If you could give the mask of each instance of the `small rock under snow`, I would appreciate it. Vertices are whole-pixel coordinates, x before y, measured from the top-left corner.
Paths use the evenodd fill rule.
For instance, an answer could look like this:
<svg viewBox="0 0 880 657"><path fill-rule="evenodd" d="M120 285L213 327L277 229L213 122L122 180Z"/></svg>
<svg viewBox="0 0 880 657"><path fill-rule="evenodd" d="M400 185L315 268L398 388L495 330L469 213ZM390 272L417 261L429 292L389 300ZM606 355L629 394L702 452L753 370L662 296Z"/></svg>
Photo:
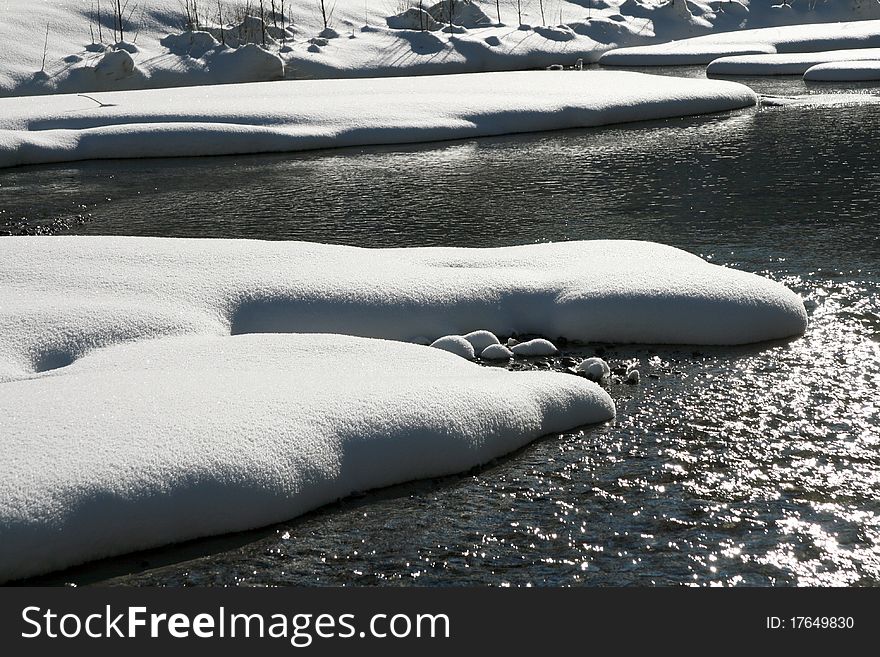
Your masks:
<svg viewBox="0 0 880 657"><path fill-rule="evenodd" d="M444 350L470 360L475 358L474 349L470 342L461 336L455 335L449 335L440 338L432 342L430 346L436 348Z"/></svg>
<svg viewBox="0 0 880 657"><path fill-rule="evenodd" d="M502 344L491 344L480 352L480 358L484 360L507 360L513 356L513 352Z"/></svg>
<svg viewBox="0 0 880 657"><path fill-rule="evenodd" d="M611 372L608 364L602 359L598 357L591 357L580 362L575 368L576 371L584 374L590 380L598 382L609 377Z"/></svg>
<svg viewBox="0 0 880 657"><path fill-rule="evenodd" d="M516 344L512 348L512 352L518 356L548 356L555 355L558 351L556 347L548 340L539 338Z"/></svg>
<svg viewBox="0 0 880 657"><path fill-rule="evenodd" d="M495 334L486 330L479 330L468 333L463 336L467 341L471 343L476 354L481 354L485 349L491 345L498 345L500 342Z"/></svg>

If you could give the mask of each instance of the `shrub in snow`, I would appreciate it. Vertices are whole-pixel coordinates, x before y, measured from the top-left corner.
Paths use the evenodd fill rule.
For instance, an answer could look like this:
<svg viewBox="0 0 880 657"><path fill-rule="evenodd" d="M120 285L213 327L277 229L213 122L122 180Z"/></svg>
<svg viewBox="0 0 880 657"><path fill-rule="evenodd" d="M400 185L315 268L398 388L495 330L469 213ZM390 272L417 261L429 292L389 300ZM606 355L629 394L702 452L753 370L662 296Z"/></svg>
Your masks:
<svg viewBox="0 0 880 657"><path fill-rule="evenodd" d="M480 358L484 360L507 360L513 356L513 352L506 347L500 344L491 344L480 352Z"/></svg>
<svg viewBox="0 0 880 657"><path fill-rule="evenodd" d="M428 9L429 14L437 21L442 24L451 24L467 28L489 27L493 24L491 20L472 0L442 0ZM450 8L451 10L451 21L450 18Z"/></svg>
<svg viewBox="0 0 880 657"><path fill-rule="evenodd" d="M208 64L208 70L219 81L237 82L243 80L256 81L266 81L284 79L284 62L278 55L253 44L249 44L233 50L221 50L214 53L210 58Z"/></svg>
<svg viewBox="0 0 880 657"><path fill-rule="evenodd" d="M178 34L169 35L160 40L160 43L167 48L173 54L180 56L188 56L194 58L200 58L205 55L208 51L221 44L211 33L204 31L188 31Z"/></svg>
<svg viewBox="0 0 880 657"><path fill-rule="evenodd" d="M396 29L435 31L441 29L441 24L436 21L433 16L423 9L415 8L410 8L404 12L387 18L387 23L390 29Z"/></svg>
<svg viewBox="0 0 880 657"><path fill-rule="evenodd" d="M518 356L529 357L546 356L555 355L558 351L556 347L549 341L545 339L534 339L529 341L516 344L511 349L513 353Z"/></svg>
<svg viewBox="0 0 880 657"><path fill-rule="evenodd" d="M431 347L444 350L466 359L472 360L475 356L473 346L464 337L456 335L448 335L440 338L431 343Z"/></svg>
<svg viewBox="0 0 880 657"><path fill-rule="evenodd" d="M476 354L480 354L484 349L491 345L501 344L496 335L489 331L483 330L477 330L462 336L470 342L473 347Z"/></svg>
<svg viewBox="0 0 880 657"><path fill-rule="evenodd" d="M599 382L606 378L610 377L610 368L604 360L598 357L592 357L584 360L577 364L575 368L576 371L582 373L589 379L593 381Z"/></svg>
<svg viewBox="0 0 880 657"><path fill-rule="evenodd" d="M124 50L114 50L104 54L94 69L95 74L100 77L110 80L119 80L131 75L134 71L135 67L135 62L130 53Z"/></svg>

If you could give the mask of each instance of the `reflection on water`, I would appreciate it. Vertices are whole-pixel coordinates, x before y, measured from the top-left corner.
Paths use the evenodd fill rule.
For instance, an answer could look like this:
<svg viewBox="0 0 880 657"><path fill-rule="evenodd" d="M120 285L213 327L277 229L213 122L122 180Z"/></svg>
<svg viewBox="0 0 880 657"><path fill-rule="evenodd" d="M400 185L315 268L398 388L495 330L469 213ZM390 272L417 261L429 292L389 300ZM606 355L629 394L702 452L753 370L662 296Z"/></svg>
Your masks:
<svg viewBox="0 0 880 657"><path fill-rule="evenodd" d="M816 102L640 125L410 147L356 149L303 155L83 164L0 172L0 209L25 229L90 212L91 218L71 232L315 240L368 246L435 245L483 246L581 238L634 238L660 241L783 281L805 297L811 321L807 335L798 341L733 349L601 346L613 366L637 358L643 375L641 386L614 385L617 422L542 440L498 463L467 475L400 487L333 505L306 517L218 546L217 542L138 555L142 573L109 580L129 584L674 584L880 584L880 456L880 232L876 208L880 184L880 106ZM129 569L112 563L64 574L61 579L87 581ZM815 93L798 81L781 80L761 91L778 95ZM184 563L154 567L201 552L209 554Z"/></svg>

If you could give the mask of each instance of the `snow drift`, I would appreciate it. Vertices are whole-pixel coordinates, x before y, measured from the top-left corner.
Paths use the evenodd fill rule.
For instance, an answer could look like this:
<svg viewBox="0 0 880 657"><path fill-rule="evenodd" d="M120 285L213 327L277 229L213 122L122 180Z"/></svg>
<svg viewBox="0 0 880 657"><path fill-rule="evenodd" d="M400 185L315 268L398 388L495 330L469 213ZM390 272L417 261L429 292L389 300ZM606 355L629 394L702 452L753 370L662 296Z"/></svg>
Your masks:
<svg viewBox="0 0 880 657"><path fill-rule="evenodd" d="M874 60L860 61L836 61L815 65L804 72L803 79L809 81L869 81L880 80L880 57Z"/></svg>
<svg viewBox="0 0 880 657"><path fill-rule="evenodd" d="M880 47L880 20L866 20L824 24L812 24L742 30L705 35L662 44L621 48L611 50L602 55L599 61L602 65L617 66L654 66L706 64L720 57L737 55L805 53L821 51Z"/></svg>
<svg viewBox="0 0 880 657"><path fill-rule="evenodd" d="M874 60L875 66L880 57L880 48L866 48L862 49L837 50L809 53L799 53L722 57L709 63L706 74L715 75L763 76L778 75L802 75L809 69L820 64L843 61Z"/></svg>
<svg viewBox="0 0 880 657"><path fill-rule="evenodd" d="M684 251L653 243L629 241L568 242L493 249L432 248L370 249L297 242L99 237L18 237L0 239L0 380L21 379L68 364L95 349L130 341L185 334L216 336L251 333L335 333L408 341L487 330L497 335L532 334L582 341L687 344L740 344L800 335L805 329L806 315L800 298L780 284L752 274L714 265Z"/></svg>
<svg viewBox="0 0 880 657"><path fill-rule="evenodd" d="M284 82L107 93L88 97L68 95L0 99L0 167L99 158L182 156L291 151L346 146L416 142L590 126L729 110L756 104L756 96L749 88L732 82L661 77L625 72L568 73L533 71L429 77Z"/></svg>
<svg viewBox="0 0 880 657"><path fill-rule="evenodd" d="M563 374L509 371L481 367L439 350L415 345L334 335L262 335L258 336L166 338L99 350L65 369L34 379L0 384L3 459L0 463L0 581L51 571L90 560L198 537L264 526L294 517L356 491L463 471L514 450L540 436L613 418L615 408L608 394L591 382Z"/></svg>
<svg viewBox="0 0 880 657"><path fill-rule="evenodd" d="M366 77L531 69L555 64L574 65L579 58L592 63L607 49L766 26L880 18L880 4L874 0L796 1L790 6L768 0L690 0L672 3L659 0L574 0L534 1L455 0L451 27L447 24L449 0L371 0L333 0L326 30L317 1L258 3L253 0L204 1L160 0L131 3L119 31L110 2L98 3L81 0L6 0L0 28L0 96L83 92L198 85L286 78ZM106 53L125 62L112 76L95 75L95 68ZM251 53L238 57L235 48L251 46ZM120 50L130 53L130 61L112 54Z"/></svg>
<svg viewBox="0 0 880 657"><path fill-rule="evenodd" d="M651 243L619 241L576 242L489 249L435 248L371 249L293 242L105 237L19 237L0 240L0 448L0 580L23 577L111 555L217 533L248 529L289 518L356 491L464 470L512 450L537 437L614 417L614 404L599 387L572 375L486 369L440 349L402 342L454 334L470 349L511 333L534 333L580 340L730 344L794 336L805 330L806 317L801 299L781 285L755 275L716 266L680 250Z"/></svg>

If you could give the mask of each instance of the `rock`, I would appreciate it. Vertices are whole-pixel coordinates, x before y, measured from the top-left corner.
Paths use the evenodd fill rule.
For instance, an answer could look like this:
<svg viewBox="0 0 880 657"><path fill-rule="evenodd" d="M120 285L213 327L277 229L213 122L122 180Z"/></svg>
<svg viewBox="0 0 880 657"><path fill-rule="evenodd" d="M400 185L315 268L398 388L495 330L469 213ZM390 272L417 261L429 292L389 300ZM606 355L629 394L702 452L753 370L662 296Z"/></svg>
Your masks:
<svg viewBox="0 0 880 657"><path fill-rule="evenodd" d="M534 356L546 356L555 355L558 351L556 347L550 341L539 338L516 344L512 347L512 351L515 355L527 357Z"/></svg>
<svg viewBox="0 0 880 657"><path fill-rule="evenodd" d="M582 360L575 369L592 381L599 382L610 377L611 371L609 365L602 359L598 357L593 357Z"/></svg>
<svg viewBox="0 0 880 657"><path fill-rule="evenodd" d="M481 354L485 349L491 345L499 345L500 342L496 336L489 331L483 330L477 330L462 336L472 344L475 354Z"/></svg>
<svg viewBox="0 0 880 657"><path fill-rule="evenodd" d="M639 384L640 380L640 373L637 369L632 369L627 372L626 379L626 383L631 385L635 385Z"/></svg>
<svg viewBox="0 0 880 657"><path fill-rule="evenodd" d="M513 357L513 352L503 345L499 344L491 344L480 352L480 358L484 360L507 360Z"/></svg>
<svg viewBox="0 0 880 657"><path fill-rule="evenodd" d="M449 335L440 338L431 343L431 347L444 350L469 360L473 360L475 356L473 346L464 337L457 335Z"/></svg>

